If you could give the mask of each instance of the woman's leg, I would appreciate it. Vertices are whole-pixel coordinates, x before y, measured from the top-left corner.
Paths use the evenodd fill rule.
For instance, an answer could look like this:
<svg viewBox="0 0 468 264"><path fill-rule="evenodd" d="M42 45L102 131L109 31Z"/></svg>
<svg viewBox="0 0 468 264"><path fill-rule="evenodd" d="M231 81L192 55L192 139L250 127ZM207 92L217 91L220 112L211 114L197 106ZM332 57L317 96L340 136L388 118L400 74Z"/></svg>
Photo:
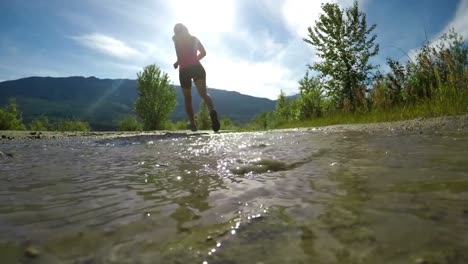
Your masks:
<svg viewBox="0 0 468 264"><path fill-rule="evenodd" d="M195 81L195 84L197 88L197 90L201 98L203 99L207 106L210 112L211 112L215 109L214 108L213 102L210 96L207 92L206 85L206 79L200 79Z"/></svg>
<svg viewBox="0 0 468 264"><path fill-rule="evenodd" d="M220 123L218 119L217 113L214 108L213 102L210 96L207 92L206 85L206 80L204 77L203 79L199 79L195 81L195 84L197 88L198 92L200 96L204 101L209 109L212 126L213 131L218 132L220 128Z"/></svg>
<svg viewBox="0 0 468 264"><path fill-rule="evenodd" d="M184 99L186 113L190 123L190 129L193 131L197 130L196 129L196 125L195 125L193 109L192 104L192 98L191 91L192 79L190 71L191 70L186 68L182 69L183 68L179 69L179 76L180 84L181 86Z"/></svg>
<svg viewBox="0 0 468 264"><path fill-rule="evenodd" d="M186 88L182 87L183 96L184 96L185 107L186 113L190 123L191 127L195 127L194 114L192 104L192 100L191 89L190 87Z"/></svg>

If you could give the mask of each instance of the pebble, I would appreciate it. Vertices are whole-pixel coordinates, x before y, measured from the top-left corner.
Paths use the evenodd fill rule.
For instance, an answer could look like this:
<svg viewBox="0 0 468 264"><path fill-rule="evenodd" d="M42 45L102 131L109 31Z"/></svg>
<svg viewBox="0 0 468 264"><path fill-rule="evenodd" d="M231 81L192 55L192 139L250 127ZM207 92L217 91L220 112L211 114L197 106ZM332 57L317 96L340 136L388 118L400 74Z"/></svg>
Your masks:
<svg viewBox="0 0 468 264"><path fill-rule="evenodd" d="M468 209L467 209L463 211L463 215L464 217L468 217Z"/></svg>
<svg viewBox="0 0 468 264"><path fill-rule="evenodd" d="M418 264L428 264L430 263L426 260L422 258L419 258L415 260L415 263Z"/></svg>
<svg viewBox="0 0 468 264"><path fill-rule="evenodd" d="M25 252L24 252L27 257L31 258L35 258L39 256L40 255L40 251L36 248L32 247L29 247L25 249Z"/></svg>
<svg viewBox="0 0 468 264"><path fill-rule="evenodd" d="M0 157L5 157L6 156L12 158L15 156L11 153L5 153L1 151L0 152Z"/></svg>

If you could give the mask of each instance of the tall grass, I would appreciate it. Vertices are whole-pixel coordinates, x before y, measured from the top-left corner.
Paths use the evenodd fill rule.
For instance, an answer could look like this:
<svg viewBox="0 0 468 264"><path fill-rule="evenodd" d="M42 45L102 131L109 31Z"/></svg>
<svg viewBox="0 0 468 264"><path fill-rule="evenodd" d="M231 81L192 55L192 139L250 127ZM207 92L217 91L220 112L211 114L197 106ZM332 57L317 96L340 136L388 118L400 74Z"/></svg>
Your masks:
<svg viewBox="0 0 468 264"><path fill-rule="evenodd" d="M287 128L310 127L315 127L342 124L358 124L396 121L443 116L447 116L460 115L468 113L468 91L464 90L450 95L438 96L436 98L421 100L416 103L409 105L400 105L387 109L375 109L366 113L358 112L353 113L341 111L330 113L322 117L303 121L295 120L280 124L273 128ZM260 128L251 125L244 128L247 130L256 130Z"/></svg>

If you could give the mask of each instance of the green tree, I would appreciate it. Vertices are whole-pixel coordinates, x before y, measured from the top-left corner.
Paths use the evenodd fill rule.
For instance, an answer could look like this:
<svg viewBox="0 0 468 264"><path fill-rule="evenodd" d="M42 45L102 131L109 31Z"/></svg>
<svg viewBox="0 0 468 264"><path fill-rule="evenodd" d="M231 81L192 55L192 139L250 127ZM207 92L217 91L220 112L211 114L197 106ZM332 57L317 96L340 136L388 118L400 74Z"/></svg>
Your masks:
<svg viewBox="0 0 468 264"><path fill-rule="evenodd" d="M203 102L200 105L200 111L196 114L195 119L196 124L198 129L202 130L206 130L210 129L211 122L207 105Z"/></svg>
<svg viewBox="0 0 468 264"><path fill-rule="evenodd" d="M8 105L7 105L2 109L0 109L0 130L25 130L25 127L23 123L22 118L20 114L17 109L17 106L15 100L10 100Z"/></svg>
<svg viewBox="0 0 468 264"><path fill-rule="evenodd" d="M167 74L163 72L155 65L149 65L144 68L143 72L139 72L137 75L138 79L138 92L139 96L135 104L136 108L136 112L143 122L143 128L146 130L154 130L161 129L162 127L168 119L169 114L173 111L176 105L176 94L174 88L169 85L169 78Z"/></svg>
<svg viewBox="0 0 468 264"><path fill-rule="evenodd" d="M372 71L378 67L369 63L369 59L378 54L379 49L379 45L374 43L376 39L377 35L369 36L376 27L375 24L368 28L365 14L359 10L357 1L355 1L352 7L345 10L340 8L337 4L326 3L322 5L323 12L313 28L308 27L308 38L302 39L307 43L312 45L316 48L317 53L321 60L309 66L310 69L316 70L325 81L325 86L328 91L329 95L334 100L338 107L342 108L347 100L350 103L353 111L357 106L358 101L357 98L362 89L363 85L368 84L371 80Z"/></svg>
<svg viewBox="0 0 468 264"><path fill-rule="evenodd" d="M275 113L278 122L282 122L289 121L293 115L292 110L291 103L282 90L281 90L279 96L277 100Z"/></svg>
<svg viewBox="0 0 468 264"><path fill-rule="evenodd" d="M322 85L319 79L315 77L309 77L309 72L307 71L304 77L299 81L299 85L300 96L298 100L297 119L301 120L305 120L310 119L313 117L318 117L322 116L322 110L323 92Z"/></svg>

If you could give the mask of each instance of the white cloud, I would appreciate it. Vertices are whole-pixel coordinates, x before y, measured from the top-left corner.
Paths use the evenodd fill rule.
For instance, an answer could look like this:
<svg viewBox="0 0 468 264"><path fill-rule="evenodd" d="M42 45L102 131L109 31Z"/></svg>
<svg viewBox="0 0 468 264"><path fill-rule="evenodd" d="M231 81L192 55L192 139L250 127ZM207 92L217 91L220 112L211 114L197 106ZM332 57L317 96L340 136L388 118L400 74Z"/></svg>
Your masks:
<svg viewBox="0 0 468 264"><path fill-rule="evenodd" d="M445 29L439 34L439 36L445 32L447 32L450 28L454 28L456 32L460 34L466 38L468 37L468 0L461 0L458 5L456 14L455 15L451 22L449 22Z"/></svg>
<svg viewBox="0 0 468 264"><path fill-rule="evenodd" d="M283 44L277 43L266 31L262 34L250 34L245 31L236 32L237 36L246 42L246 53L263 54L268 53L269 60L257 61L251 60L247 57L239 57L233 60L228 58L213 60L207 59L209 68L215 69L214 76L210 76L208 83L213 83L215 87L232 90L251 95L276 99L282 89L288 95L298 93L298 80L302 78L307 69L306 65L311 64L318 59L312 46L303 42L302 38L307 36L307 28L315 23L322 11L320 1L306 1L286 0L280 3L265 1L262 5L267 13L281 16L287 24L287 28L293 37ZM329 2L336 2L341 6L346 7L352 4L353 0L330 0ZM367 0L359 0L361 8ZM223 50L218 52L224 54ZM214 66L221 65L221 67Z"/></svg>
<svg viewBox="0 0 468 264"><path fill-rule="evenodd" d="M113 57L121 59L134 59L142 56L141 52L129 46L124 42L115 38L101 34L98 33L86 34L85 35L70 37L86 47L94 50L103 54Z"/></svg>
<svg viewBox="0 0 468 264"><path fill-rule="evenodd" d="M290 0L284 2L283 9L283 14L288 24L290 31L295 33L298 36L302 37L306 36L307 32L307 28L311 26L319 17L321 10L321 1L298 1Z"/></svg>
<svg viewBox="0 0 468 264"><path fill-rule="evenodd" d="M457 11L452 19L446 26L442 31L432 37L431 42L431 46L436 46L440 41L440 37L445 33L449 32L449 30L453 28L455 31L466 39L468 36L468 16L465 14L468 14L468 0L461 0L457 7ZM420 48L409 50L408 55L412 60L416 59L417 55L419 54Z"/></svg>
<svg viewBox="0 0 468 264"><path fill-rule="evenodd" d="M219 88L229 90L234 90L246 94L262 97L275 98L281 88L285 89L294 85L294 80L291 84L291 72L279 64L268 62L254 62L243 59L239 59L222 56L210 59L206 64L207 76L207 81L210 87Z"/></svg>
<svg viewBox="0 0 468 264"><path fill-rule="evenodd" d="M321 5L327 3L336 3L343 8L349 7L353 4L354 0L334 0L312 1L308 1L286 0L283 4L283 14L288 24L289 28L291 32L295 32L298 36L303 37L307 36L307 28L314 25L316 20L318 20L319 16L322 12ZM364 10L365 3L369 0L358 0L360 10Z"/></svg>

